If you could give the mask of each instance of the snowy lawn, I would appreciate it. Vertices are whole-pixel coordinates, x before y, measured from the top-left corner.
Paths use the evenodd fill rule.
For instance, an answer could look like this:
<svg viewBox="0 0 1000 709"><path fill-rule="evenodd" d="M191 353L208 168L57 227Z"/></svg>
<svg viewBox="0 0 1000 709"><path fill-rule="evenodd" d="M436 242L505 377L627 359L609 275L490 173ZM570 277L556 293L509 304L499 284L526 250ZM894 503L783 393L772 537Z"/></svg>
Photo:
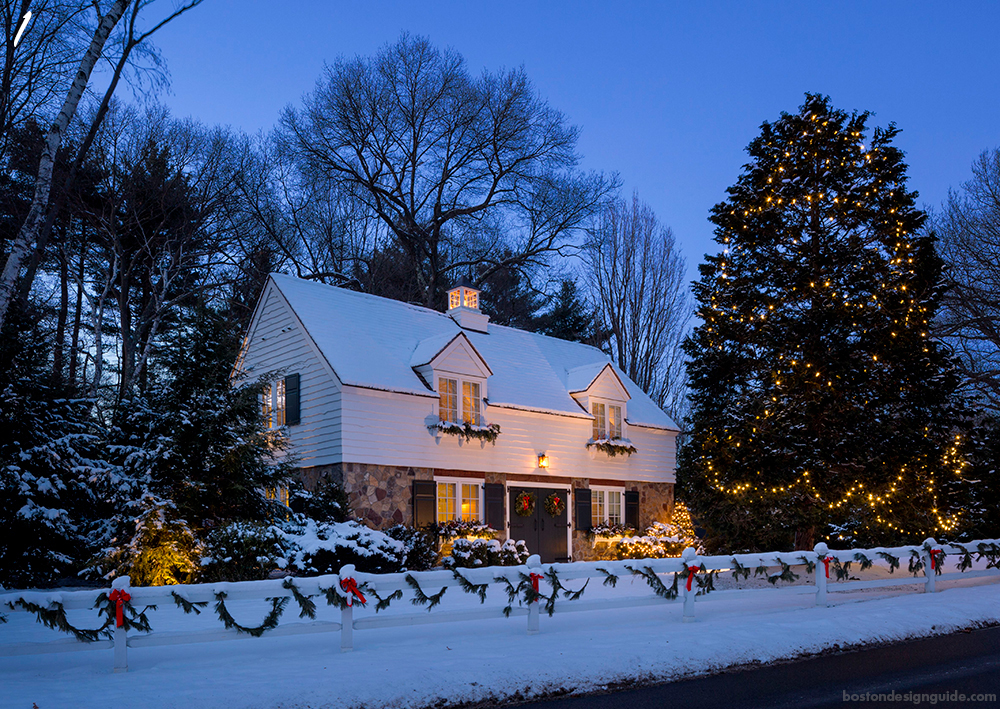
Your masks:
<svg viewBox="0 0 1000 709"><path fill-rule="evenodd" d="M813 594L802 595L803 588L765 588L738 593L720 590L697 602L696 623L681 623L681 601L655 606L542 615L540 635L527 636L525 616L354 631L355 652L341 654L339 633L233 640L209 643L129 649L129 673L113 675L111 650L0 658L0 706L46 709L106 707L185 708L365 707L421 707L436 703L537 696L557 691L590 692L612 683L665 680L715 671L732 665L773 661L832 648L944 633L976 624L1000 622L1000 582L995 578L940 582L938 594L919 593L923 585L832 594L833 608L816 608ZM0 644L51 640L62 636L41 626L27 613L8 613L9 624L0 626ZM597 606L602 598L649 597L645 582L623 578L614 590L592 582L580 602L561 601L558 607ZM150 615L156 631L219 626L210 608L198 619L164 607ZM239 622L255 625L266 611L263 603L233 602L229 607ZM440 606L445 610L479 607L475 598L451 588ZM427 614L404 601L394 603L384 614ZM493 586L486 604L502 607L505 596ZM339 612L323 605L319 620L338 620ZM71 614L72 621L84 626L86 614ZM720 579L719 588L732 586L726 575ZM298 621L290 607L285 622ZM885 575L873 569L862 578Z"/></svg>

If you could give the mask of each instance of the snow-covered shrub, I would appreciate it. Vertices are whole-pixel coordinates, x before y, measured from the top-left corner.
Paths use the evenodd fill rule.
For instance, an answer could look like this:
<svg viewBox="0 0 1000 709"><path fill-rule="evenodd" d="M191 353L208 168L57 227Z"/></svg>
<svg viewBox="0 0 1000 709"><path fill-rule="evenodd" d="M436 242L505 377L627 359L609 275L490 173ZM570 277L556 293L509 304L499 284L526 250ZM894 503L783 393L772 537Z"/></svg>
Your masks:
<svg viewBox="0 0 1000 709"><path fill-rule="evenodd" d="M404 544L404 555L403 566L410 571L422 571L429 570L436 566L440 558L434 533L427 529L420 529L404 525L396 525L385 531L388 536Z"/></svg>
<svg viewBox="0 0 1000 709"><path fill-rule="evenodd" d="M477 521L452 520L431 525L432 532L445 539L457 538L478 539L491 539L495 538L497 531L488 525Z"/></svg>
<svg viewBox="0 0 1000 709"><path fill-rule="evenodd" d="M615 539L627 536L634 536L637 530L633 526L622 524L599 524L591 527L588 533L591 537L599 539Z"/></svg>
<svg viewBox="0 0 1000 709"><path fill-rule="evenodd" d="M489 566L513 566L525 564L530 554L524 541L507 540L502 543L494 539L466 539L455 539L452 546L451 555L444 560L444 565L448 568L475 568Z"/></svg>
<svg viewBox="0 0 1000 709"><path fill-rule="evenodd" d="M203 582L226 581L241 581L265 579L271 571L287 566L285 555L285 538L280 529L270 525L247 522L235 522L218 529L211 530L205 537L201 566Z"/></svg>
<svg viewBox="0 0 1000 709"><path fill-rule="evenodd" d="M104 565L112 568L107 577L129 575L134 586L156 586L189 583L198 581L200 548L194 534L185 520L179 517L175 506L170 502L148 497L142 503L147 509L135 522L133 536L124 544L117 544L108 550L109 554Z"/></svg>
<svg viewBox="0 0 1000 709"><path fill-rule="evenodd" d="M350 507L348 497L342 486L326 478L321 478L313 491L307 491L300 480L293 480L289 485L290 499L289 503L292 510L320 522L343 522L347 520Z"/></svg>
<svg viewBox="0 0 1000 709"><path fill-rule="evenodd" d="M359 572L376 573L391 573L400 571L403 567L405 555L405 546L403 542L393 539L384 533L371 529L356 521L337 523L320 523L297 516L292 520L283 524L283 534L291 568L310 574L323 574L338 573L342 566L352 563Z"/></svg>

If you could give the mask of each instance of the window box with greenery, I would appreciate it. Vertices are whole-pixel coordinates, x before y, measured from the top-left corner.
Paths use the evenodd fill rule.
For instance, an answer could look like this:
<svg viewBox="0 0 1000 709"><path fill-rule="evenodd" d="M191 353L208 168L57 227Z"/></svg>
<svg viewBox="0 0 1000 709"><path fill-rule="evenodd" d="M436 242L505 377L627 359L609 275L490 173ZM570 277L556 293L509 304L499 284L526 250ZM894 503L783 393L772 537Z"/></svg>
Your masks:
<svg viewBox="0 0 1000 709"><path fill-rule="evenodd" d="M482 413L483 405L481 383L441 377L439 381L439 421L428 428L437 435L447 434L462 437L467 441L475 439L494 444L501 430L498 424L486 424ZM459 390L461 390L461 423L459 423Z"/></svg>
<svg viewBox="0 0 1000 709"><path fill-rule="evenodd" d="M612 458L621 455L628 457L637 452L636 448L628 439L616 438L602 438L598 439L592 439L587 442L586 446L591 452L600 451L605 453Z"/></svg>

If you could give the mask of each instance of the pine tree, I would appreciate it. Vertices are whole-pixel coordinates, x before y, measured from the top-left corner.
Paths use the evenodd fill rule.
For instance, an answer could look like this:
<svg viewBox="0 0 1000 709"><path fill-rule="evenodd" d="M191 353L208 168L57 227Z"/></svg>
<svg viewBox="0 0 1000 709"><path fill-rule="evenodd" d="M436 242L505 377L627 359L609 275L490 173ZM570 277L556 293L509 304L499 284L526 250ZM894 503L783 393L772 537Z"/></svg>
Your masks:
<svg viewBox="0 0 1000 709"><path fill-rule="evenodd" d="M574 280L567 278L562 280L557 294L553 297L551 308L536 319L536 329L544 334L566 340L589 343L594 336L595 318L585 302L580 298L577 284Z"/></svg>
<svg viewBox="0 0 1000 709"><path fill-rule="evenodd" d="M869 113L848 113L832 108L827 97L808 95L799 112L762 125L761 133L748 147L750 159L726 201L713 207L711 218L722 253L708 257L695 288L701 324L686 343L692 392L691 435L683 450L678 476L699 522L709 530L709 545L717 549L808 548L821 537L861 544L919 541L930 534L951 535L962 526L962 502L968 491L961 402L954 395L957 379L953 363L927 330L939 304L941 263L932 236L920 232L926 216L915 207L916 193L908 191L902 152L891 143L898 132L894 125L866 134Z"/></svg>

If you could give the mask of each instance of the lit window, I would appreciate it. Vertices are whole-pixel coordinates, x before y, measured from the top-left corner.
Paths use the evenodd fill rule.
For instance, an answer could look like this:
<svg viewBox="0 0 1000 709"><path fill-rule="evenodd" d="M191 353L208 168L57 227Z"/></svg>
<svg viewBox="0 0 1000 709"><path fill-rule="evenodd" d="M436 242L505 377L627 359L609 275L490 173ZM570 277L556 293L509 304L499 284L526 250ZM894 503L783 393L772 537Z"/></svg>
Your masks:
<svg viewBox="0 0 1000 709"><path fill-rule="evenodd" d="M622 514L622 493L619 491L607 491L607 516L609 524L621 524L623 519Z"/></svg>
<svg viewBox="0 0 1000 709"><path fill-rule="evenodd" d="M459 307L460 303L460 292L457 288L449 293L449 309Z"/></svg>
<svg viewBox="0 0 1000 709"><path fill-rule="evenodd" d="M462 401L463 411L463 422L475 425L482 425L481 405L480 384L472 382L463 382L463 397Z"/></svg>
<svg viewBox="0 0 1000 709"><path fill-rule="evenodd" d="M479 498L479 492L480 486L477 484L461 484L461 519L467 521L477 521L480 519Z"/></svg>
<svg viewBox="0 0 1000 709"><path fill-rule="evenodd" d="M605 491L601 490L591 490L592 527L606 523Z"/></svg>
<svg viewBox="0 0 1000 709"><path fill-rule="evenodd" d="M444 522L458 520L477 522L482 520L481 512L482 508L481 492L483 487L480 482L474 481L460 482L437 482L437 522Z"/></svg>
<svg viewBox="0 0 1000 709"><path fill-rule="evenodd" d="M478 293L475 291L464 289L465 301L464 305L469 308L478 309Z"/></svg>
<svg viewBox="0 0 1000 709"><path fill-rule="evenodd" d="M608 427L609 437L613 439L622 437L622 420L621 407L612 405L608 407L609 419Z"/></svg>
<svg viewBox="0 0 1000 709"><path fill-rule="evenodd" d="M268 384L263 386L262 395L262 415L265 427L270 429L272 426L272 409L273 411L271 386Z"/></svg>
<svg viewBox="0 0 1000 709"><path fill-rule="evenodd" d="M458 423L457 398L457 380L442 378L439 381L439 417L441 421Z"/></svg>
<svg viewBox="0 0 1000 709"><path fill-rule="evenodd" d="M439 522L454 520L456 516L456 504L457 500L456 487L456 483L438 483L437 487L438 505L438 512L437 516Z"/></svg>
<svg viewBox="0 0 1000 709"><path fill-rule="evenodd" d="M606 404L594 402L592 405L592 413L594 417L593 426L593 440L599 440L606 438Z"/></svg>
<svg viewBox="0 0 1000 709"><path fill-rule="evenodd" d="M284 426L286 422L286 387L284 379L279 379L275 385L274 427L279 427Z"/></svg>
<svg viewBox="0 0 1000 709"><path fill-rule="evenodd" d="M288 507L290 496L288 487L279 487L277 488L269 488L265 490L265 495L268 500L276 500L286 507Z"/></svg>

